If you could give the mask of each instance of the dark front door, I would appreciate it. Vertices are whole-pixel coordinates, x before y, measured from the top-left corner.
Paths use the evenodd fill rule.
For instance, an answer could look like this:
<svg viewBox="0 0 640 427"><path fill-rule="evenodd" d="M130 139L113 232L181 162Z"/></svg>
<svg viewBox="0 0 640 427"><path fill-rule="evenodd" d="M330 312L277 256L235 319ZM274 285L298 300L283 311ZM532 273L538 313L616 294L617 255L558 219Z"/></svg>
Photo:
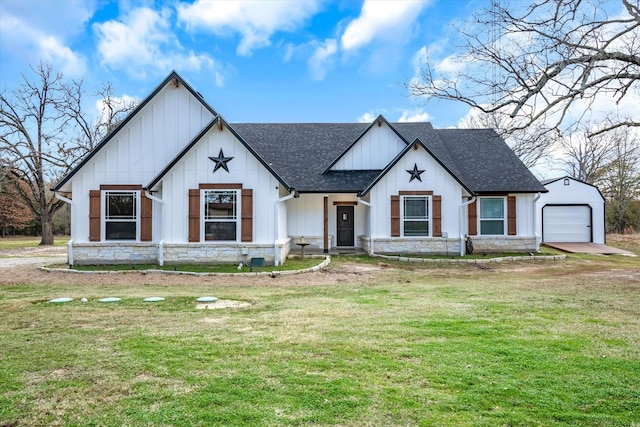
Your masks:
<svg viewBox="0 0 640 427"><path fill-rule="evenodd" d="M337 246L354 246L354 206L337 206Z"/></svg>

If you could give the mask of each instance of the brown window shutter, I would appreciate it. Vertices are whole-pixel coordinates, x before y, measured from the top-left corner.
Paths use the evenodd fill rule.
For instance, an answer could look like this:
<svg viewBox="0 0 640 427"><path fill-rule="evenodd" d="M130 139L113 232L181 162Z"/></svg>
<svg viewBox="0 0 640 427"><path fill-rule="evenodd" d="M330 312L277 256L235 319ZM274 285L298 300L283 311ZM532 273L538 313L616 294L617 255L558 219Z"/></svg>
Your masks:
<svg viewBox="0 0 640 427"><path fill-rule="evenodd" d="M140 233L140 241L152 241L152 200L145 196L144 192L142 190L140 194L141 206L141 215L140 224L141 228Z"/></svg>
<svg viewBox="0 0 640 427"><path fill-rule="evenodd" d="M89 233L89 241L100 241L101 235L100 225L101 225L101 190L90 190L90 194L89 196L90 200L89 223L90 228Z"/></svg>
<svg viewBox="0 0 640 427"><path fill-rule="evenodd" d="M516 196L507 196L507 205L508 227L508 235L517 235L516 224Z"/></svg>
<svg viewBox="0 0 640 427"><path fill-rule="evenodd" d="M188 242L200 242L200 189L189 189L189 205L188 228Z"/></svg>
<svg viewBox="0 0 640 427"><path fill-rule="evenodd" d="M474 202L468 205L468 235L477 235L477 201Z"/></svg>
<svg viewBox="0 0 640 427"><path fill-rule="evenodd" d="M391 237L400 237L400 196L396 195L391 195Z"/></svg>
<svg viewBox="0 0 640 427"><path fill-rule="evenodd" d="M442 226L441 203L441 196L435 194L432 198L433 204L432 208L433 222L433 226L432 237L442 237Z"/></svg>
<svg viewBox="0 0 640 427"><path fill-rule="evenodd" d="M253 203L252 196L253 192L252 189L243 189L241 192L242 205L241 206L241 242L249 242L253 241Z"/></svg>

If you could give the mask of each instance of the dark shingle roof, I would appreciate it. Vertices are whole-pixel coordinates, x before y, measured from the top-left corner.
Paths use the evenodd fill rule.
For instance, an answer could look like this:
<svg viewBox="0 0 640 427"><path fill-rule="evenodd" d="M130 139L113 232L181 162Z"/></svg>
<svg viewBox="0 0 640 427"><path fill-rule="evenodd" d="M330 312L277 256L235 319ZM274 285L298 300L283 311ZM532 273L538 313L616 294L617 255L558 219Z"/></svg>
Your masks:
<svg viewBox="0 0 640 427"><path fill-rule="evenodd" d="M301 192L360 192L369 186L382 172L373 170L359 171L331 171L323 173L334 162L366 131L370 124L362 123L243 124L230 125L264 160L290 186ZM434 129L430 123L389 123L407 144L419 139L446 169L465 187L474 193L545 192L544 188L500 137L492 129Z"/></svg>
<svg viewBox="0 0 640 427"><path fill-rule="evenodd" d="M324 123L246 124L231 124L232 128L292 187L301 192L358 191L366 186L367 179L372 175L371 171L364 171L360 173L329 173L322 175L325 168L341 154L343 150L362 134L369 124L365 123Z"/></svg>
<svg viewBox="0 0 640 427"><path fill-rule="evenodd" d="M533 192L547 192L544 187L498 135L493 129L441 129L436 131L443 145L443 149L447 151L457 168L461 180L469 188L477 193ZM439 152L433 152L439 156Z"/></svg>

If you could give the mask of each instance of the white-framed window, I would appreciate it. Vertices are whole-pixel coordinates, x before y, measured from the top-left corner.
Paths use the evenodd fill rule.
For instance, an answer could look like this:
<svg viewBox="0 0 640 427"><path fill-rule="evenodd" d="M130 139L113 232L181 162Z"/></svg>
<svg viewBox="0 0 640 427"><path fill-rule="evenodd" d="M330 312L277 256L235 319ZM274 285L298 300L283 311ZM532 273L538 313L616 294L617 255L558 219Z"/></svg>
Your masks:
<svg viewBox="0 0 640 427"><path fill-rule="evenodd" d="M505 225L506 221L505 197L483 197L479 199L479 223L480 235L504 235L506 229Z"/></svg>
<svg viewBox="0 0 640 427"><path fill-rule="evenodd" d="M116 241L129 240L138 241L140 228L139 224L140 214L139 191L125 190L108 190L103 191L104 209L102 230L104 230L103 240L107 241L112 240Z"/></svg>
<svg viewBox="0 0 640 427"><path fill-rule="evenodd" d="M202 220L203 224L202 228L204 236L204 241L235 241L239 240L240 225L239 223L240 215L239 208L240 210L239 200L240 192L236 190L202 190L202 207L203 211Z"/></svg>
<svg viewBox="0 0 640 427"><path fill-rule="evenodd" d="M401 199L402 236L409 237L417 236L428 237L431 235L431 196L402 196Z"/></svg>

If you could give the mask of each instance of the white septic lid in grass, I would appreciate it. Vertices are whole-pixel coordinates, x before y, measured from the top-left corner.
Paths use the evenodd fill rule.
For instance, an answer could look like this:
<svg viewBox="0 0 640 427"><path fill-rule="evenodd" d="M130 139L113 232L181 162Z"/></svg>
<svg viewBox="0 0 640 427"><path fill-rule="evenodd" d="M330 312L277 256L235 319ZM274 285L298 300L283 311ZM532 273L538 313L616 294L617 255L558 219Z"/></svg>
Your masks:
<svg viewBox="0 0 640 427"><path fill-rule="evenodd" d="M142 300L145 302L158 302L163 301L166 299L162 297L149 297Z"/></svg>
<svg viewBox="0 0 640 427"><path fill-rule="evenodd" d="M111 302L116 302L121 301L121 298L113 297L109 297L105 298L99 299L99 302L104 302L102 303Z"/></svg>
<svg viewBox="0 0 640 427"><path fill-rule="evenodd" d="M197 301L200 302L214 302L218 300L219 299L215 297L205 296L203 297L201 297L197 298Z"/></svg>
<svg viewBox="0 0 640 427"><path fill-rule="evenodd" d="M73 301L73 298L63 297L64 298L59 298L53 299L48 302L52 303L64 303Z"/></svg>

